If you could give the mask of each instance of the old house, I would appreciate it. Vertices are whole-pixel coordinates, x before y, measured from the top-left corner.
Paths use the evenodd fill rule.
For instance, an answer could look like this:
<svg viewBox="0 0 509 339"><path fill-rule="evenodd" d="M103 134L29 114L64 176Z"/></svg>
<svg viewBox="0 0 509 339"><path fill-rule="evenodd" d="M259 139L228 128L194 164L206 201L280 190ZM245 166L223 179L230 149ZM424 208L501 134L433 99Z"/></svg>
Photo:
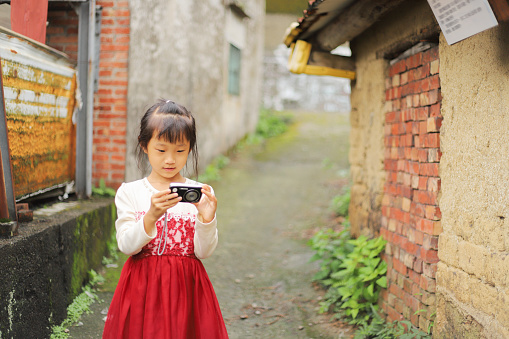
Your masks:
<svg viewBox="0 0 509 339"><path fill-rule="evenodd" d="M199 1L153 0L27 0L23 1L3 1L0 6L0 42L5 100L5 113L0 125L2 168L8 170L12 165L12 153L17 156L13 175L4 175L0 189L0 218L16 219L16 207L28 196L43 194L63 195L75 191L80 198L90 196L92 187L98 185L102 178L108 187L117 188L122 182L137 179L143 175L134 159L138 124L145 110L159 98L168 98L183 104L193 112L197 121L200 162L203 167L216 156L226 151L255 128L260 108L265 4L264 0L215 0ZM0 239L0 250L2 258L2 281L0 288L0 337L47 337L51 326L59 323L65 317L66 307L87 279L89 269L99 266L112 232L115 213L110 201L101 203L81 201L75 211L55 217L45 217L19 227L19 235L9 239ZM65 135L53 128L55 124L45 130L44 139L30 136L31 144L20 142L24 138L12 136L14 125L20 133L42 131L41 125L24 123L38 120L31 114L60 118L57 128L64 125ZM18 51L36 51L36 62L46 57L60 71L46 74L38 70L25 72L25 63L35 64ZM61 159L66 161L64 174L55 181L26 182L44 167L46 177L56 178L55 168L62 169ZM43 146L63 146L56 151L35 153ZM62 78L63 88L45 90ZM66 142L54 143L55 137L63 134ZM29 157L22 148L35 151ZM41 79L50 84L45 87L38 83ZM14 62L19 62L24 67L18 69Z"/></svg>
<svg viewBox="0 0 509 339"><path fill-rule="evenodd" d="M509 39L508 6L506 1L404 1L400 0L374 1L323 0L311 1L302 18L287 32L286 43L296 57L294 66L305 74L307 66L326 67L340 76L354 72L351 83L351 138L350 155L352 186L350 212L353 234L381 235L388 241L384 258L388 265L388 287L379 301L389 321L406 319L425 331L434 323L433 337L444 338L509 338L509 161L509 93ZM349 40L353 56L348 59L330 55L330 51Z"/></svg>

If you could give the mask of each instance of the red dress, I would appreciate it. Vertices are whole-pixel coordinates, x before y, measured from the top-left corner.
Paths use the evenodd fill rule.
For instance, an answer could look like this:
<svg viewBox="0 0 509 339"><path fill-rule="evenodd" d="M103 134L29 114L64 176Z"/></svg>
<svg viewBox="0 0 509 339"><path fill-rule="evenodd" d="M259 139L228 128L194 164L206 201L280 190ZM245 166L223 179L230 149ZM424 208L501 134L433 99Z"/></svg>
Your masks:
<svg viewBox="0 0 509 339"><path fill-rule="evenodd" d="M102 338L111 339L129 338L138 339L155 339L228 338L226 329L214 290L202 263L194 254L194 216L184 217L170 214L168 218L167 245L162 255L157 255L158 247L160 240L158 236L149 243L137 254L130 257L125 263L109 309ZM163 222L157 221L158 235L163 231Z"/></svg>

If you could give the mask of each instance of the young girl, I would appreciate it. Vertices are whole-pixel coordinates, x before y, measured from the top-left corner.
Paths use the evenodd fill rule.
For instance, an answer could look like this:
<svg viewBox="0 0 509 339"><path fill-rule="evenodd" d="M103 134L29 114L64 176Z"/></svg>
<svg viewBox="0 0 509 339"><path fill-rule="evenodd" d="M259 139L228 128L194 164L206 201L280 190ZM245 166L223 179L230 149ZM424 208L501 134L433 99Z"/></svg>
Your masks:
<svg viewBox="0 0 509 339"><path fill-rule="evenodd" d="M168 189L171 183L199 184L182 176L180 172L186 165L189 153L193 152L193 165L195 173L197 168L197 153L195 119L186 108L172 101L161 100L148 109L142 119L138 141L138 161L146 154L152 169L150 175L144 179L120 185L115 200L118 216L116 223L116 234L119 250L130 256L124 266L108 312L102 338L170 339L179 338L228 338L221 312L212 286L204 267L199 259L208 258L215 249L218 241L215 214L218 203L210 186L202 185L202 198L196 203L179 202L183 199Z"/></svg>

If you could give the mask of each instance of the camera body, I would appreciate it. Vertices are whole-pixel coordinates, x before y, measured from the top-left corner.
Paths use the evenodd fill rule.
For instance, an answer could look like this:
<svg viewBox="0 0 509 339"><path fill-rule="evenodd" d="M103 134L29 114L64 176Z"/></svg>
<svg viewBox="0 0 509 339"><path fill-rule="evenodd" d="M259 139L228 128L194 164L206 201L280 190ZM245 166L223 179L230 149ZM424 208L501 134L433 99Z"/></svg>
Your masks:
<svg viewBox="0 0 509 339"><path fill-rule="evenodd" d="M176 183L171 183L170 186L171 193L176 193L183 198L182 199L181 202L196 203L200 201L202 194L201 190L203 186L197 185L184 184Z"/></svg>

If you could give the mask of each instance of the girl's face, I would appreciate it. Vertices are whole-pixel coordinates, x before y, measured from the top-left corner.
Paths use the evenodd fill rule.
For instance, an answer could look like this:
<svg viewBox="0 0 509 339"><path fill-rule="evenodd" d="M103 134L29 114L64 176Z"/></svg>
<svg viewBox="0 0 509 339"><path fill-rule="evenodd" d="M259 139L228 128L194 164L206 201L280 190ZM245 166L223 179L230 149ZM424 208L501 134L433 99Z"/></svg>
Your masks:
<svg viewBox="0 0 509 339"><path fill-rule="evenodd" d="M147 145L147 149L144 150L147 155L152 168L150 176L154 182L163 183L168 183L182 180L180 172L184 167L186 165L188 156L190 152L190 143L184 138L180 141L176 143L171 143L163 139L157 138L157 133L156 131Z"/></svg>

